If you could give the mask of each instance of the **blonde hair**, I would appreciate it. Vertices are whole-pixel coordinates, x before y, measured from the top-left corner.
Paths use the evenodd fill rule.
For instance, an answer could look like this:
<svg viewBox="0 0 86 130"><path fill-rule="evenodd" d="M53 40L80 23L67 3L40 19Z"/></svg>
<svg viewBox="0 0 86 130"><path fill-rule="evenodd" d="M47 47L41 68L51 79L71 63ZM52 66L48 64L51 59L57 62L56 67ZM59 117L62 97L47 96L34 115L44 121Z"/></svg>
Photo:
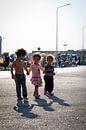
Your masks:
<svg viewBox="0 0 86 130"><path fill-rule="evenodd" d="M38 53L35 53L34 55L33 53L33 59L36 57L38 57L40 61L41 57L42 56Z"/></svg>
<svg viewBox="0 0 86 130"><path fill-rule="evenodd" d="M52 59L52 62L54 60L54 56L52 54L48 54L50 55L47 55L47 60L50 59Z"/></svg>

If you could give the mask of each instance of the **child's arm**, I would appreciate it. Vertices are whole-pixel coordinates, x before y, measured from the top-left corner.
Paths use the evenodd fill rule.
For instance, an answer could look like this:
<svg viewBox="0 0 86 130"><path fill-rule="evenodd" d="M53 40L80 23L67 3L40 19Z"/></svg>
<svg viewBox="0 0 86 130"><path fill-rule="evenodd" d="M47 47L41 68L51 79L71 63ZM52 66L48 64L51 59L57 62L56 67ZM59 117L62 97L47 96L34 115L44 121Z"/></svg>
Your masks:
<svg viewBox="0 0 86 130"><path fill-rule="evenodd" d="M11 75L12 79L15 79L15 76L13 72L14 65L13 67L14 64L14 62L11 66Z"/></svg>
<svg viewBox="0 0 86 130"><path fill-rule="evenodd" d="M24 65L24 68L27 73L28 76L29 74L29 73L28 69L26 65Z"/></svg>
<svg viewBox="0 0 86 130"><path fill-rule="evenodd" d="M32 67L30 66L28 70L29 74L32 70Z"/></svg>
<svg viewBox="0 0 86 130"><path fill-rule="evenodd" d="M28 69L25 65L24 68L26 71L28 76L31 70L32 70L31 65Z"/></svg>
<svg viewBox="0 0 86 130"><path fill-rule="evenodd" d="M45 68L41 66L40 67L41 71L44 73L45 72Z"/></svg>
<svg viewBox="0 0 86 130"><path fill-rule="evenodd" d="M56 75L54 67L53 68L53 75Z"/></svg>

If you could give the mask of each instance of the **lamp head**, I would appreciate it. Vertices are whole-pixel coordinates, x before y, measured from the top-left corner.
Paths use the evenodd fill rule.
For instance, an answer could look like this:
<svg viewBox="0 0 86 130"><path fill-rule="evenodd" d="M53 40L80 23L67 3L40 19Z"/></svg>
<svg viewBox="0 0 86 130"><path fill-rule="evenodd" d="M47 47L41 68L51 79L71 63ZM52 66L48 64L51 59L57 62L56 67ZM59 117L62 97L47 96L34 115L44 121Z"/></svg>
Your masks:
<svg viewBox="0 0 86 130"><path fill-rule="evenodd" d="M65 5L72 5L69 3L67 4Z"/></svg>

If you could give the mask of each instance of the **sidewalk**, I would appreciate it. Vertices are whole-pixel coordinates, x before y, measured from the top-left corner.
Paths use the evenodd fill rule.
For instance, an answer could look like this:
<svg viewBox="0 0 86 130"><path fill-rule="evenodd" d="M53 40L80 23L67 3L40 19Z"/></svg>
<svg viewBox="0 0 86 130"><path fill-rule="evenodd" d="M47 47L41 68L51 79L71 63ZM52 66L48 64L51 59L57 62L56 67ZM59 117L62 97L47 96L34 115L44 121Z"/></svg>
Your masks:
<svg viewBox="0 0 86 130"><path fill-rule="evenodd" d="M84 66L79 66L81 67L65 68L58 68L56 69L57 73L55 77L55 81L54 96L50 97L46 97L44 94L44 87L39 88L40 95L41 95L40 99L34 100L33 93L34 86L30 83L30 79L31 78L27 77L27 84L29 103L30 107L24 106L26 105L18 106L16 99L15 85L14 81L10 78L10 72L6 71L7 72L0 72L0 130L85 130L86 128L86 67ZM44 86L44 82L43 85Z"/></svg>

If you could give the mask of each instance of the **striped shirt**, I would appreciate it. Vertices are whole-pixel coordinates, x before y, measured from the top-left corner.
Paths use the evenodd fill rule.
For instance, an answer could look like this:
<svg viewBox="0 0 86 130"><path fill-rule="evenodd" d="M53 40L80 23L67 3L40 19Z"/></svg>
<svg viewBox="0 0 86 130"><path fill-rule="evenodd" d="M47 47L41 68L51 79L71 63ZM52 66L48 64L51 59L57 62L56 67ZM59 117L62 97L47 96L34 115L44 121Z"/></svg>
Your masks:
<svg viewBox="0 0 86 130"><path fill-rule="evenodd" d="M45 77L49 78L53 78L54 74L55 76L54 70L54 66L51 64L46 64L45 67Z"/></svg>

